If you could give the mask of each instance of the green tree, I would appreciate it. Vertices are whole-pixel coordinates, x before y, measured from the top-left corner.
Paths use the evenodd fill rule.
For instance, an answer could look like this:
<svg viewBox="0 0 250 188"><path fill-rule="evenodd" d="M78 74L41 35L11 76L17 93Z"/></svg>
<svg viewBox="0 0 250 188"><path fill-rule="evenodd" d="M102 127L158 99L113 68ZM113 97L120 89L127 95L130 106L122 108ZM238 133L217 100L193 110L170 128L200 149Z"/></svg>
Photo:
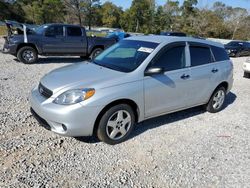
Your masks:
<svg viewBox="0 0 250 188"><path fill-rule="evenodd" d="M97 11L101 8L100 5L100 0L83 0L82 5L81 3L82 9L82 11L85 19L85 23L88 27L90 31L91 30L91 26L94 25L99 25L96 23L100 23L100 19L99 21L100 16L99 15L100 11Z"/></svg>
<svg viewBox="0 0 250 188"><path fill-rule="evenodd" d="M103 4L100 10L101 10L101 16L103 25L108 27L115 28L120 28L120 20L123 13L123 11L121 7L117 7L117 6L110 2L107 2Z"/></svg>
<svg viewBox="0 0 250 188"><path fill-rule="evenodd" d="M22 4L23 9L25 13L26 20L29 21L30 21L36 24L41 24L55 22L63 22L64 20L65 11L64 10L64 6L61 0L33 0L31 1L23 0L18 1Z"/></svg>
<svg viewBox="0 0 250 188"><path fill-rule="evenodd" d="M149 25L153 23L151 22L152 18L151 9L151 5L150 1L138 0L133 0L130 9L124 12L123 19L129 22L130 23L122 23L123 28L124 26L128 28L130 30L128 31L139 32L144 32L148 33L151 31L152 25Z"/></svg>

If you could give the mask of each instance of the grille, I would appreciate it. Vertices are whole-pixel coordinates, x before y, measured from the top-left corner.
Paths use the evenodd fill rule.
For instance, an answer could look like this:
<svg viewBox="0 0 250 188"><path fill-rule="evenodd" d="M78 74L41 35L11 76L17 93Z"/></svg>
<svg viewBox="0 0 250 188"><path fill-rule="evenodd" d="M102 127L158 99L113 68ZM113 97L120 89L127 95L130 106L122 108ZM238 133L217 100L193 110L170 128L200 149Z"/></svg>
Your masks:
<svg viewBox="0 0 250 188"><path fill-rule="evenodd" d="M48 89L40 83L38 87L39 93L44 96L44 97L49 98L53 95L53 92L52 91Z"/></svg>

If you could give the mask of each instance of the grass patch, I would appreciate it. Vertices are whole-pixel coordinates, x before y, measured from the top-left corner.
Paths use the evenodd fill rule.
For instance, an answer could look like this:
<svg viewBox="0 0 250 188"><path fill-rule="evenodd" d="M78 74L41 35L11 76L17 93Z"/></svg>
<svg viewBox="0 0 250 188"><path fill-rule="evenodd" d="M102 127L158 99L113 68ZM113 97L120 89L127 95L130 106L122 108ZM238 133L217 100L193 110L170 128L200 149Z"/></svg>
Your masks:
<svg viewBox="0 0 250 188"><path fill-rule="evenodd" d="M0 36L8 35L7 34L7 30L6 26L0 26Z"/></svg>
<svg viewBox="0 0 250 188"><path fill-rule="evenodd" d="M103 37L107 36L107 33L105 32L97 32L91 31L87 31L87 36L89 36L93 35L97 37Z"/></svg>

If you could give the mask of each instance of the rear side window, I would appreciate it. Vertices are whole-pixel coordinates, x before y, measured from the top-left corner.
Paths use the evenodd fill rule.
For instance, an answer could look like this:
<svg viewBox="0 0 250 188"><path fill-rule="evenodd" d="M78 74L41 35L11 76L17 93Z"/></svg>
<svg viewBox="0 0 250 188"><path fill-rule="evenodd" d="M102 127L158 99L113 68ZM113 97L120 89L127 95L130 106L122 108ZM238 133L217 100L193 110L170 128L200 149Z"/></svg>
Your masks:
<svg viewBox="0 0 250 188"><path fill-rule="evenodd" d="M165 71L168 71L180 69L185 67L186 66L185 57L185 46L175 46L177 47L173 47L162 52L158 59L154 62L153 66L156 67L160 67L164 68Z"/></svg>
<svg viewBox="0 0 250 188"><path fill-rule="evenodd" d="M213 58L211 53L210 48L206 47L194 46L190 46L191 65L192 66L197 66L211 63L212 61L213 63Z"/></svg>
<svg viewBox="0 0 250 188"><path fill-rule="evenodd" d="M229 60L229 57L227 53L224 48L214 47L216 46L211 46L212 51L216 61L222 61Z"/></svg>
<svg viewBox="0 0 250 188"><path fill-rule="evenodd" d="M82 36L82 33L81 28L77 27L67 27L67 35L70 36Z"/></svg>

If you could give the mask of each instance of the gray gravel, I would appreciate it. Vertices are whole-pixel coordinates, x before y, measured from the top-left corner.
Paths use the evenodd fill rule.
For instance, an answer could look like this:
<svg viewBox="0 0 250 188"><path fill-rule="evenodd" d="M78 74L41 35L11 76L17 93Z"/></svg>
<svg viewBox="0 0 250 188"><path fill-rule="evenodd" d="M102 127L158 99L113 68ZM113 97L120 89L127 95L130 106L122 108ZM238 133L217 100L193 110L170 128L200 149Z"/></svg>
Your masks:
<svg viewBox="0 0 250 188"><path fill-rule="evenodd" d="M31 115L29 111L28 95L32 87L39 82L40 78L46 73L55 68L67 65L71 63L81 63L80 58L42 58L39 64L27 65L17 62L13 56L0 54L0 187L107 187L250 187L250 84L250 79L243 78L242 64L245 58L233 59L235 70L235 82L232 91L228 96L226 105L224 110L216 114L211 114L204 111L200 107L152 119L138 125L129 140L119 145L110 146L100 142L93 138L67 138L59 136L41 127ZM0 40L1 45L4 40Z"/></svg>

